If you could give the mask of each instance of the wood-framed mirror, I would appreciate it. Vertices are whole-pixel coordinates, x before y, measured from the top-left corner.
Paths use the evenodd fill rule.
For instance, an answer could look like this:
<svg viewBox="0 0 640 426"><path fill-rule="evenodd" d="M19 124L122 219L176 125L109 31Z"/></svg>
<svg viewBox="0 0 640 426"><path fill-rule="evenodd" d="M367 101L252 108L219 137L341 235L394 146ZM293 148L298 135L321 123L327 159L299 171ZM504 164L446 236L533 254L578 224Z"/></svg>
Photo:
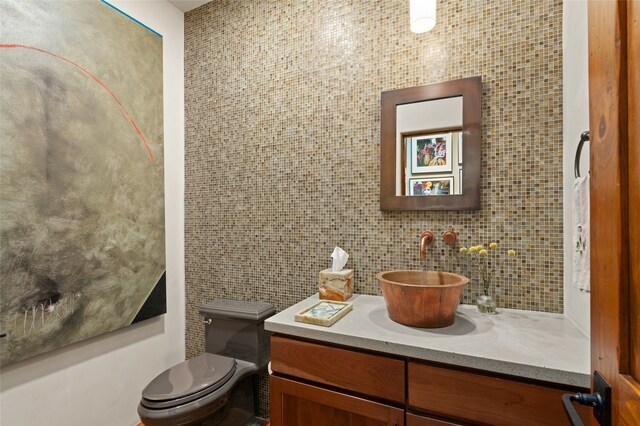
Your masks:
<svg viewBox="0 0 640 426"><path fill-rule="evenodd" d="M480 208L481 126L481 77L471 77L440 83L382 92L381 99L381 142L380 209L390 211L417 210L475 210Z"/></svg>

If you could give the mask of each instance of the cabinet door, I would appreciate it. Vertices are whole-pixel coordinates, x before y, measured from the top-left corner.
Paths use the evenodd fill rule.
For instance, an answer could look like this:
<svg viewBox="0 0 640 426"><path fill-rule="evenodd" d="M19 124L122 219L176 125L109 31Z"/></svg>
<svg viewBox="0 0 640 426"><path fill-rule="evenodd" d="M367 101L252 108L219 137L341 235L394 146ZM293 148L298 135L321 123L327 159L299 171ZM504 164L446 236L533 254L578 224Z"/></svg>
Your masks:
<svg viewBox="0 0 640 426"><path fill-rule="evenodd" d="M271 376L270 382L271 402L271 426L342 426L404 426L404 410L357 397L278 377Z"/></svg>
<svg viewBox="0 0 640 426"><path fill-rule="evenodd" d="M449 421L442 420L428 417L421 416L409 413L407 413L406 420L406 426L461 426L461 423L453 423Z"/></svg>

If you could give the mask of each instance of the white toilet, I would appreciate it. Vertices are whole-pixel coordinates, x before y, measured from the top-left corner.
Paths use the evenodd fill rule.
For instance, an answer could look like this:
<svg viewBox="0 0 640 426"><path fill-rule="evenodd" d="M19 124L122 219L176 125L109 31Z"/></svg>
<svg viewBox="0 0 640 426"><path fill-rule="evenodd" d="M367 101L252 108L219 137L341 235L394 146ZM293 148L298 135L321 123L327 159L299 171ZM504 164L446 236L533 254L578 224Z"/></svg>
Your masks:
<svg viewBox="0 0 640 426"><path fill-rule="evenodd" d="M269 361L269 335L264 329L264 320L276 313L273 304L261 302L249 302L220 299L199 308L205 323L205 353L170 368L159 375L144 388L138 410L141 419L145 426L212 425L236 426L245 425L260 425L261 421L255 417L256 399L255 373L265 368Z"/></svg>

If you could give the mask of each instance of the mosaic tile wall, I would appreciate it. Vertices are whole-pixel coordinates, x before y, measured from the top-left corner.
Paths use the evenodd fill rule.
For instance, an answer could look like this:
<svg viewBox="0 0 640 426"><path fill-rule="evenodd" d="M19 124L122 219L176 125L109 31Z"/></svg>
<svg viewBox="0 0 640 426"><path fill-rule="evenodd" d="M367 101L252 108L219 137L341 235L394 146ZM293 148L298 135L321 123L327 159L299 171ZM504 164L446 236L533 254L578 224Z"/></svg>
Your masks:
<svg viewBox="0 0 640 426"><path fill-rule="evenodd" d="M319 271L330 266L330 254L336 244L350 252L349 267L355 270L354 283L356 293L381 294L374 275L381 270L426 267L469 274L465 259L457 253L460 246L495 241L520 253L514 265L506 267L496 285L499 306L560 313L563 305L562 177L562 1L438 1L437 27L426 35L409 32L408 0L302 0L284 1L216 0L185 15L186 153L186 250L187 356L192 357L203 351L202 323L196 311L199 305L219 297L273 302L279 311L316 292ZM482 209L475 212L383 212L379 210L380 92L478 75L483 78L482 127ZM426 262L420 265L418 235L423 229L439 233L453 225L460 234L460 244L452 249L439 241L428 249ZM480 289L476 280L465 290L464 302L472 302Z"/></svg>

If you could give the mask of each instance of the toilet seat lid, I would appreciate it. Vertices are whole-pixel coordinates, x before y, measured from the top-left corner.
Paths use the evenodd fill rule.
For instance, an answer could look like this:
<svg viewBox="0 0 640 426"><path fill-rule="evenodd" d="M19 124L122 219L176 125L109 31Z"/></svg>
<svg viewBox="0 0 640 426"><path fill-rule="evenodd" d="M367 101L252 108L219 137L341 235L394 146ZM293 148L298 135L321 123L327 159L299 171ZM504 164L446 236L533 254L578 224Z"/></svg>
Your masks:
<svg viewBox="0 0 640 426"><path fill-rule="evenodd" d="M169 401L184 398L194 394L204 392L209 393L224 385L234 374L236 367L236 359L209 353L205 353L197 357L185 361L170 368L159 375L145 387L141 396L148 401Z"/></svg>

